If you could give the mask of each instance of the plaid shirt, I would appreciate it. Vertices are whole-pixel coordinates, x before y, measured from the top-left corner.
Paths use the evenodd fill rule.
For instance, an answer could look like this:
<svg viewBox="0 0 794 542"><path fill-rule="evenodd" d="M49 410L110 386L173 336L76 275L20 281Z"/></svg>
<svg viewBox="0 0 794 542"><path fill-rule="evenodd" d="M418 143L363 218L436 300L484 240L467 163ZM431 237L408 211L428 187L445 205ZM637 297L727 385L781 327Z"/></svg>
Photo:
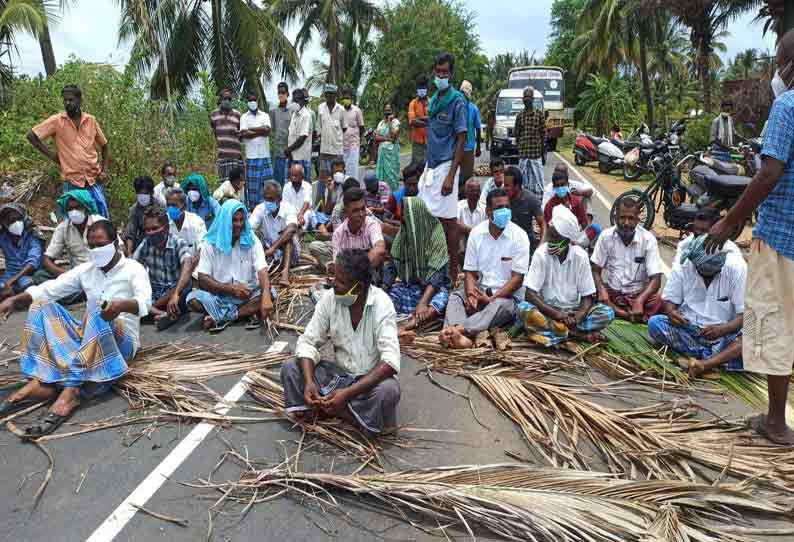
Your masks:
<svg viewBox="0 0 794 542"><path fill-rule="evenodd" d="M544 115L541 111L533 109L529 110L526 109L517 116L515 123L514 132L517 142L519 156L523 158L536 159L541 158L543 147L545 140L545 120Z"/></svg>
<svg viewBox="0 0 794 542"><path fill-rule="evenodd" d="M785 163L784 172L769 195L759 208L759 218L753 233L754 237L762 240L777 252L790 260L794 260L794 92L790 91L777 98L774 103L770 114L762 151L762 156L772 158Z"/></svg>
<svg viewBox="0 0 794 542"><path fill-rule="evenodd" d="M163 250L149 245L148 239L144 239L131 257L147 269L150 281L154 288L162 288L174 286L179 278L181 270L181 263L187 258L192 258L191 249L185 241L173 235L169 235L166 245Z"/></svg>

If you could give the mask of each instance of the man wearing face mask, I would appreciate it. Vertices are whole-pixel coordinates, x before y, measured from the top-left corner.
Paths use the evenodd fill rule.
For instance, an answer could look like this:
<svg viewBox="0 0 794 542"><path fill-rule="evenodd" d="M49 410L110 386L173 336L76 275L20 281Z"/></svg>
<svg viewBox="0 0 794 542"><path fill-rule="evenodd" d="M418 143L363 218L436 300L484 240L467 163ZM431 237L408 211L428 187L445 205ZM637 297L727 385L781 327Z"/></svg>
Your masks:
<svg viewBox="0 0 794 542"><path fill-rule="evenodd" d="M459 270L459 231L457 225L458 186L456 178L463 159L463 154L467 133L467 112L465 96L450 85L454 67L454 58L448 53L441 53L436 58L434 67L435 73L434 81L437 91L428 104L429 121L427 159L427 166L420 180L420 196L432 214L442 222L447 240L450 276L455 284Z"/></svg>
<svg viewBox="0 0 794 542"><path fill-rule="evenodd" d="M592 199L595 193L593 187L587 182L581 179L571 179L568 168L565 164L557 164L554 169L552 176L566 179L570 191L570 195L577 197L580 201L581 205L584 209L588 219L588 223L593 222ZM547 184L544 189L542 204L544 209L549 201L555 196L555 188L553 182Z"/></svg>
<svg viewBox="0 0 794 542"><path fill-rule="evenodd" d="M167 208L167 212L169 219L169 229L170 235L180 238L187 244L194 258L193 262L194 266L198 263L203 242L204 237L207 232L205 222L197 215L186 210L187 202L187 197L184 191L179 186L175 186L166 192Z"/></svg>
<svg viewBox="0 0 794 542"><path fill-rule="evenodd" d="M580 234L577 218L565 206L556 206L548 229L545 243L541 245L535 253L524 283L526 290L526 301L519 305L517 326L523 329L530 340L545 346L556 345L571 338L590 343L606 340L600 332L614 320L614 310L605 304L593 302L596 290L586 251L573 243Z"/></svg>
<svg viewBox="0 0 794 542"><path fill-rule="evenodd" d="M281 188L275 181L268 181L265 185L264 201L254 209L249 220L252 229L262 242L268 262L282 267L280 279L278 285L285 288L290 286L289 274L292 267L298 265L300 258L300 243L298 237L297 211L288 204L283 202Z"/></svg>
<svg viewBox="0 0 794 542"><path fill-rule="evenodd" d="M147 269L152 291L150 314L153 316L157 331L165 330L187 312L186 298L191 288L191 275L194 267L192 253L187 244L180 238L169 234L169 219L164 207L151 206L144 213L144 229L145 237L131 257Z"/></svg>
<svg viewBox="0 0 794 542"><path fill-rule="evenodd" d="M302 89L295 89L292 94L294 103L296 108L293 113L290 122L288 134L288 143L283 152L288 160L287 166L291 172L294 165L302 165L303 177L307 182L311 183L311 166L312 144L312 116L307 105L307 98Z"/></svg>
<svg viewBox="0 0 794 542"><path fill-rule="evenodd" d="M529 267L530 244L526 233L511 221L510 201L507 193L501 189L494 189L486 198L487 205L486 210L488 220L479 224L470 233L466 250L464 265L465 278L463 287L450 294L444 326L438 341L447 348L462 349L475 347L473 339L483 332L510 324L513 320L517 299L524 295L521 286Z"/></svg>
<svg viewBox="0 0 794 542"><path fill-rule="evenodd" d="M143 218L145 210L154 204L154 182L152 178L148 176L139 176L134 179L133 184L136 195L136 201L130 208L128 222L122 235L122 239L124 242L125 255L130 257L144 238L144 222Z"/></svg>
<svg viewBox="0 0 794 542"><path fill-rule="evenodd" d="M283 364L281 374L286 411L288 415L297 419L313 421L318 415L339 418L353 425L369 438L378 436L386 428L396 426L396 408L400 398L400 384L396 377L400 369L400 351L395 311L389 295L372 285L373 268L365 250L347 250L340 253L335 260L333 292L327 291L321 296L303 335L299 337L294 357ZM333 361L321 359L320 350L329 339L332 344L334 353Z"/></svg>
<svg viewBox="0 0 794 542"><path fill-rule="evenodd" d="M416 79L416 97L410 102L408 110L408 121L411 132L412 152L412 159L411 163L424 167L427 160L427 128L429 120L428 113L428 80L426 76L422 75Z"/></svg>
<svg viewBox="0 0 794 542"><path fill-rule="evenodd" d="M757 209L758 217L750 250L745 304L746 326L743 330L743 360L746 370L767 375L769 406L767 415L754 417L750 423L757 432L772 442L787 445L794 444L794 433L786 423L787 396L794 355L791 340L791 323L794 319L794 288L792 282L794 275L794 139L791 135L791 128L794 124L794 40L794 31L789 30L779 41L777 52L778 73L774 77L772 87L776 97L771 110L762 152L762 166L740 198L723 219L712 227L706 242L707 251L713 251L722 246L739 225L745 223Z"/></svg>
<svg viewBox="0 0 794 542"><path fill-rule="evenodd" d="M211 125L216 142L218 157L217 161L218 175L221 182L228 180L231 169L235 167L243 168L241 151L240 128L241 113L232 108L233 93L230 89L226 88L221 91L218 102L219 108L211 113L210 118Z"/></svg>
<svg viewBox="0 0 794 542"><path fill-rule="evenodd" d="M711 153L714 158L724 161L731 161L730 151L723 147L733 147L735 136L734 124L732 116L733 106L733 102L728 99L723 99L721 103L721 112L712 122L710 132L711 141L719 143L722 147L716 147L712 149Z"/></svg>
<svg viewBox="0 0 794 542"><path fill-rule="evenodd" d="M166 205L166 191L173 187L177 184L176 169L173 164L166 162L161 168L162 179L154 188L154 194L157 202L164 206Z"/></svg>
<svg viewBox="0 0 794 542"><path fill-rule="evenodd" d="M35 286L0 303L0 318L5 319L13 311L29 307L21 343L20 369L29 382L0 404L0 413L2 417L41 401L51 402L48 412L25 430L25 438L34 439L54 432L70 417L82 402L110 391L116 381L127 373L129 364L140 347L139 319L148 315L151 299L151 288L146 271L138 262L124 257L120 249L115 228L109 220L99 220L89 226L87 235L92 261L80 265L43 284ZM85 314L80 321L56 301L84 292L87 301Z"/></svg>
<svg viewBox="0 0 794 542"><path fill-rule="evenodd" d="M210 194L206 180L203 175L192 173L183 179L180 186L187 195L187 205L186 210L197 215L204 221L207 228L209 229L214 219L220 211L221 205Z"/></svg>
<svg viewBox="0 0 794 542"><path fill-rule="evenodd" d="M624 197L617 211L617 225L603 231L599 237L592 255L592 270L597 288L599 302L604 303L613 308L617 317L628 321L641 322L646 321L660 310L662 302L659 292L661 287L662 271L662 262L657 241L654 235L639 225L640 206L636 200Z"/></svg>
<svg viewBox="0 0 794 542"><path fill-rule="evenodd" d="M58 224L42 257L42 268L33 275L33 283L39 284L57 277L80 265L91 261L91 257L87 239L87 228L96 221L105 219L97 213L95 202L87 190L73 190L61 196L56 203L63 220ZM82 299L82 293L76 297L59 300L61 304L70 305ZM68 266L64 267L55 263L60 260L68 260Z"/></svg>
<svg viewBox="0 0 794 542"><path fill-rule="evenodd" d="M343 192L342 186L344 182L349 176L346 172L346 165L344 160L338 158L331 161L331 172L324 181L326 188L322 211L324 215L323 219L330 219L334 207L341 199Z"/></svg>
<svg viewBox="0 0 794 542"><path fill-rule="evenodd" d="M688 365L689 378L697 378L703 373L722 366L728 371L742 371L742 333L747 273L747 264L742 256L721 251L708 255L704 248L705 236L698 236L683 251L678 265L671 270L663 294L664 303L661 313L654 316L648 321L648 332L652 339L658 343L669 347L680 354L694 358Z"/></svg>
<svg viewBox="0 0 794 542"><path fill-rule="evenodd" d="M287 166L287 158L284 151L288 144L290 122L294 108L294 104L289 104L289 88L286 82L280 82L277 86L277 93L278 103L271 108L270 113L271 126L275 134L275 141L274 150L275 154L274 167L274 178L282 187L285 181Z"/></svg>
<svg viewBox="0 0 794 542"><path fill-rule="evenodd" d="M341 103L344 109L343 114L344 120L347 127L343 136L343 150L345 169L348 175L358 179L359 177L359 169L361 136L363 136L365 126L363 114L360 108L354 103L352 90L348 87L343 90L341 96Z"/></svg>
<svg viewBox="0 0 794 542"><path fill-rule="evenodd" d="M337 101L337 86L329 83L325 85L323 90L325 101L318 106L317 127L320 137L319 170L331 171L331 162L337 159L344 160L344 146L343 137L348 129L345 118L344 109Z"/></svg>
<svg viewBox="0 0 794 542"><path fill-rule="evenodd" d="M240 117L240 135L245 147L245 203L250 211L263 200L264 183L268 180L273 179L273 171L270 156L270 149L269 136L271 129L271 122L270 115L259 110L257 93L250 90L247 94L247 103L248 111Z"/></svg>
<svg viewBox="0 0 794 542"><path fill-rule="evenodd" d="M23 291L33 285L32 275L41 267L42 254L44 246L44 239L35 227L30 219L24 206L15 203L3 205L0 209L0 246L5 262L5 269L0 278L0 300L5 299Z"/></svg>
<svg viewBox="0 0 794 542"><path fill-rule="evenodd" d="M518 153L520 158L519 165L525 179L525 189L540 202L542 201L544 181L542 156L545 143L545 118L543 112L534 106L534 87L526 87L523 92L523 102L526 109L517 115L514 128L514 133L517 141Z"/></svg>
<svg viewBox="0 0 794 542"><path fill-rule="evenodd" d="M66 85L61 92L63 100L65 112L54 115L31 129L27 136L28 141L43 155L60 167L64 193L74 189L86 189L94 200L99 214L108 218L108 209L101 183L107 180L109 159L108 143L99 124L94 116L82 111L82 91L77 85ZM51 137L55 139L56 153L49 149L42 141ZM101 164L98 163L97 146L101 149Z"/></svg>
<svg viewBox="0 0 794 542"><path fill-rule="evenodd" d="M544 206L544 218L548 224L551 220L553 208L558 205L562 205L571 210L579 222L580 228L584 229L588 226L589 222L587 214L580 198L574 195L568 179L567 174L555 169L552 176L553 196Z"/></svg>

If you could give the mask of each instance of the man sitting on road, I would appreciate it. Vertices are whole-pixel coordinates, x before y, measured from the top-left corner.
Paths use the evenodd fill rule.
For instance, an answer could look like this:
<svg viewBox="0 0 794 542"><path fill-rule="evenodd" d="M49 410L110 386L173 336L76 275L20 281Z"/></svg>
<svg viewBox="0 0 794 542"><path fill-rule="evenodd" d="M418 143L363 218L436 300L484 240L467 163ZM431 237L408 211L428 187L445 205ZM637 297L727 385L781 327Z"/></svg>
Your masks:
<svg viewBox="0 0 794 542"><path fill-rule="evenodd" d="M662 262L657 241L654 235L639 225L639 204L635 200L624 198L617 211L618 225L604 230L596 243L592 258L592 268L598 292L598 301L607 304L614 309L617 317L627 320L639 322L646 321L660 310L662 302L659 292L661 286Z"/></svg>
<svg viewBox="0 0 794 542"><path fill-rule="evenodd" d="M338 255L334 267L334 291L322 294L304 333L298 339L294 356L283 365L281 375L287 414L300 420L305 418L311 421L318 415L338 417L354 425L370 438L379 435L385 428L396 426L396 408L400 398L400 386L396 376L400 369L400 354L395 310L389 297L386 293L372 285L373 271L368 254L362 250L346 250ZM321 360L320 349L329 338L333 346L334 361Z"/></svg>
<svg viewBox="0 0 794 542"><path fill-rule="evenodd" d="M27 214L26 208L17 202L0 206L0 247L5 263L4 270L0 276L0 300L7 298L24 291L33 284L32 276L41 266L44 239Z"/></svg>
<svg viewBox="0 0 794 542"><path fill-rule="evenodd" d="M461 252L465 254L468 237L474 227L487 220L485 209L479 206L481 191L479 182L473 177L466 181L464 188L465 199L458 202L458 226L461 233Z"/></svg>
<svg viewBox="0 0 794 542"><path fill-rule="evenodd" d="M197 269L199 289L190 293L187 299L191 309L204 313L203 328L216 334L235 321L250 318L247 329L256 329L266 320L273 309L273 304L267 263L262 245L251 229L244 204L235 200L228 200L221 208L205 238Z"/></svg>
<svg viewBox="0 0 794 542"><path fill-rule="evenodd" d="M391 190L386 182L378 180L374 172L367 172L364 177L365 195L365 204L368 210L380 220L383 220L385 212L385 207L391 195Z"/></svg>
<svg viewBox="0 0 794 542"><path fill-rule="evenodd" d="M243 169L234 165L229 171L229 178L226 180L213 192L212 197L222 205L227 199L235 199L239 201L244 201L243 186Z"/></svg>
<svg viewBox="0 0 794 542"><path fill-rule="evenodd" d="M298 264L300 257L300 243L297 234L298 228L296 211L286 203L282 202L282 195L281 188L276 181L265 181L264 194L264 201L255 208L250 218L250 224L252 229L262 242L268 262L282 266L281 277L278 283L282 288L290 287L289 274L292 267Z"/></svg>
<svg viewBox="0 0 794 542"><path fill-rule="evenodd" d="M136 196L136 201L129 209L129 218L123 233L122 238L125 244L124 248L126 256L131 256L137 248L144 238L144 231L143 218L145 210L149 208L156 203L154 195L154 180L148 176L138 176L133 181L133 186Z"/></svg>
<svg viewBox="0 0 794 542"><path fill-rule="evenodd" d="M547 223L551 221L553 208L558 205L562 205L569 209L576 217L579 223L580 229L585 229L588 225L590 221L580 198L574 194L569 182L567 171L555 169L552 178L552 183L554 190L554 195L544 206L544 218Z"/></svg>
<svg viewBox="0 0 794 542"><path fill-rule="evenodd" d="M424 169L424 164L412 163L405 167L402 172L403 178L403 186L395 192L391 193L386 204L386 218L399 223L402 217L401 215L402 211L401 207L402 201L405 197L416 197L419 192L419 180Z"/></svg>
<svg viewBox="0 0 794 542"><path fill-rule="evenodd" d="M472 230L469 237L464 262L465 279L463 288L455 291L450 295L444 327L439 337L439 343L449 348L463 349L473 347L477 335L492 328L505 326L513 322L517 295L521 295L521 286L529 266L530 246L526 233L511 221L510 199L503 189L494 189L486 198L486 210L488 221L481 223Z"/></svg>
<svg viewBox="0 0 794 542"><path fill-rule="evenodd" d="M199 216L204 222L208 229L220 211L220 204L211 196L204 176L193 172L181 181L180 186L187 195L187 205L186 210Z"/></svg>
<svg viewBox="0 0 794 542"><path fill-rule="evenodd" d="M541 240L545 238L546 224L539 201L523 188L523 174L516 166L510 166L505 169L504 178L504 190L509 196L513 222L526 232L530 243L530 258ZM535 236L536 223L539 233L539 237Z"/></svg>
<svg viewBox="0 0 794 542"><path fill-rule="evenodd" d="M185 241L169 233L169 219L164 208L157 205L147 208L144 214L144 238L131 258L140 263L147 270L152 292L150 313L153 317L158 331L166 329L187 312L186 298L191 289L191 276L194 267L192 253Z"/></svg>
<svg viewBox="0 0 794 542"><path fill-rule="evenodd" d="M298 227L307 230L312 230L317 226L318 231L325 231L325 224L318 225L312 207L312 187L310 183L304 180L304 167L299 163L293 163L289 169L289 178L287 183L283 186L282 200L297 211Z"/></svg>
<svg viewBox="0 0 794 542"><path fill-rule="evenodd" d="M595 192L592 185L584 181L570 179L568 167L564 164L557 164L553 171L553 178L557 176L562 176L568 181L567 183L570 189L570 194L579 198L581 204L588 218L588 223L592 223L594 217L592 209L592 198ZM553 182L545 185L543 195L542 206L544 210L547 204L555 195L555 187Z"/></svg>
<svg viewBox="0 0 794 542"><path fill-rule="evenodd" d="M178 185L166 190L167 211L170 222L169 225L170 235L180 238L187 244L194 258L193 263L195 267L198 263L203 242L204 237L207 232L205 223L200 216L186 210L187 198L186 194Z"/></svg>
<svg viewBox="0 0 794 542"><path fill-rule="evenodd" d="M684 249L696 238L701 235L708 234L712 226L720 220L721 215L719 210L707 207L700 210L697 214L691 229L692 233L680 241L677 246L675 258L673 262L674 267L680 264L681 259ZM726 240L722 248L723 251L743 257L741 249L732 240Z"/></svg>
<svg viewBox="0 0 794 542"><path fill-rule="evenodd" d="M663 293L664 303L662 313L652 317L648 323L648 330L652 339L684 355L696 358L688 364L689 376L695 378L705 372L724 365L727 371L743 371L742 350L742 332L747 265L742 256L724 251L713 254L706 254L704 247L705 234L696 238L684 248L679 265L673 266Z"/></svg>
<svg viewBox="0 0 794 542"><path fill-rule="evenodd" d="M346 218L338 228L334 230L332 241L332 257L334 262L342 252L353 249L366 250L369 256L372 269L379 270L388 254L380 223L372 217L366 214L366 210L363 191L359 188L352 188L344 193L343 198L345 214Z"/></svg>
<svg viewBox="0 0 794 542"><path fill-rule="evenodd" d="M162 179L154 188L154 196L157 202L162 205L166 205L166 191L176 186L177 186L176 169L171 163L165 162L160 170Z"/></svg>
<svg viewBox="0 0 794 542"><path fill-rule="evenodd" d="M596 342L605 340L600 331L606 328L615 317L612 307L592 301L596 291L586 251L573 243L580 234L577 218L565 206L556 206L548 229L546 243L540 246L533 257L524 285L526 289L526 301L519 305L519 320L531 339L546 346L557 344L571 338L587 342Z"/></svg>
<svg viewBox="0 0 794 542"><path fill-rule="evenodd" d="M503 188L505 164L501 158L492 158L490 164L491 176L482 187L479 205L484 210L486 206L486 198L488 193L496 188Z"/></svg>
<svg viewBox="0 0 794 542"><path fill-rule="evenodd" d="M138 262L123 257L115 228L109 220L98 220L88 227L87 237L92 261L78 266L52 280L0 302L0 318L5 319L13 310L29 307L21 343L20 369L28 380L27 384L0 404L0 418L41 401L53 401L47 414L25 430L25 437L32 439L52 433L70 417L83 401L110 391L115 381L125 375L131 362L140 346L139 319L147 315L151 301L151 289L146 272ZM80 321L56 301L82 292L86 295L87 301L85 316Z"/></svg>

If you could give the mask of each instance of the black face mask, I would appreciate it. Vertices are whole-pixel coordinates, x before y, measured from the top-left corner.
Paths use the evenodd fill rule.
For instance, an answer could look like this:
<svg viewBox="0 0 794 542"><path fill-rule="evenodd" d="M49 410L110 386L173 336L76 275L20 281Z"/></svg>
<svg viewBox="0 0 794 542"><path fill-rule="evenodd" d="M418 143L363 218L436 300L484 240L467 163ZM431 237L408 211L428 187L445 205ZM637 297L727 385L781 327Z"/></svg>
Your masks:
<svg viewBox="0 0 794 542"><path fill-rule="evenodd" d="M633 239L635 234L636 228L625 227L618 225L616 229L618 235L622 241L626 244L630 243Z"/></svg>
<svg viewBox="0 0 794 542"><path fill-rule="evenodd" d="M169 233L168 230L162 230L155 233L146 235L150 245L156 247L160 247L167 239Z"/></svg>
<svg viewBox="0 0 794 542"><path fill-rule="evenodd" d="M533 102L530 100L525 100L524 102L525 108L529 109L533 109Z"/></svg>

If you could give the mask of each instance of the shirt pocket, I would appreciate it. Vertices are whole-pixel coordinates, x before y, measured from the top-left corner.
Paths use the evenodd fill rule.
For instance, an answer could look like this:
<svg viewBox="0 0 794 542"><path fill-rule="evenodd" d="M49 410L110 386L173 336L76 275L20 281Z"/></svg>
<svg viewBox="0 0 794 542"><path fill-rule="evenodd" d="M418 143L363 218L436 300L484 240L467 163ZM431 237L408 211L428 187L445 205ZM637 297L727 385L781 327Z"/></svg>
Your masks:
<svg viewBox="0 0 794 542"><path fill-rule="evenodd" d="M757 359L763 359L764 344L774 345L779 336L786 333L785 325L781 320L779 315L780 311L780 305L776 304L762 304L753 308L745 307L743 329L744 340L750 341L754 351L754 357Z"/></svg>
<svg viewBox="0 0 794 542"><path fill-rule="evenodd" d="M452 132L453 120L452 115L447 112L441 112L433 118L433 122L431 122L431 128L434 134L439 138L448 136Z"/></svg>
<svg viewBox="0 0 794 542"><path fill-rule="evenodd" d="M501 270L502 276L508 280L511 276L513 267L513 263L514 261L512 257L502 257L500 262L501 266Z"/></svg>

